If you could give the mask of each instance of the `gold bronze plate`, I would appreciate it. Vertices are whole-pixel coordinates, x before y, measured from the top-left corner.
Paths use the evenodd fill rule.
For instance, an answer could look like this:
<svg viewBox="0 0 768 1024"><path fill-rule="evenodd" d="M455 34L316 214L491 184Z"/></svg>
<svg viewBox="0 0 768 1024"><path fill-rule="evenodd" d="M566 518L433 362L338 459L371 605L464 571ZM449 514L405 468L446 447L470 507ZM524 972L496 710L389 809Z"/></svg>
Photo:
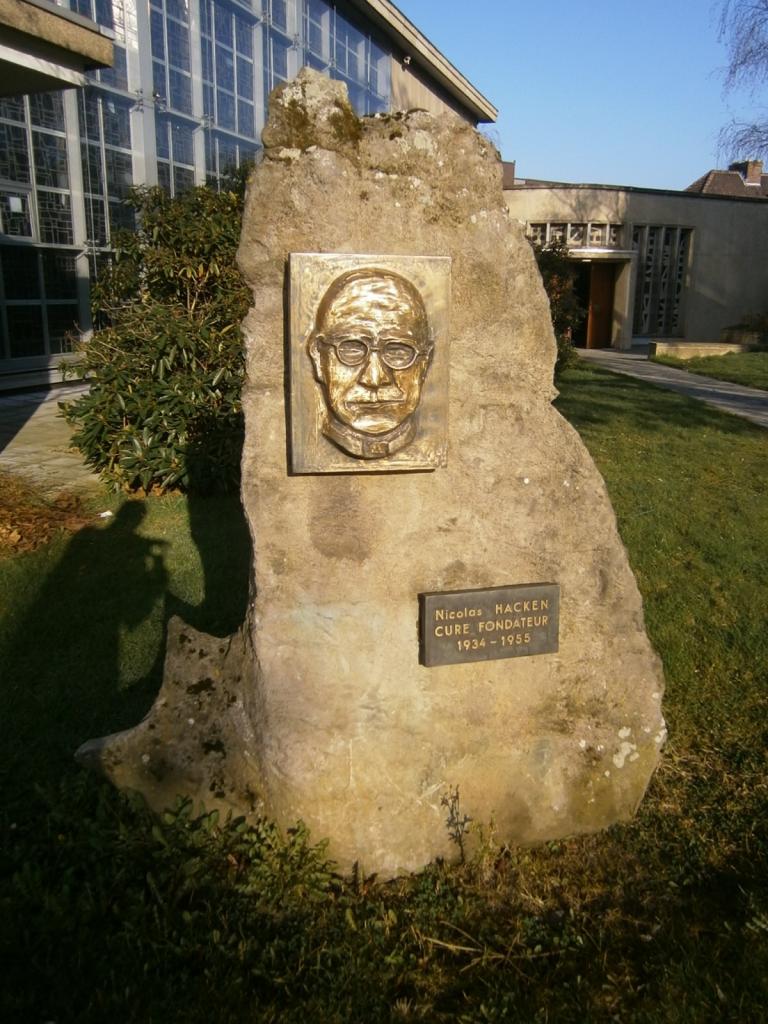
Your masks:
<svg viewBox="0 0 768 1024"><path fill-rule="evenodd" d="M290 255L290 330L289 349L291 468L294 473L375 472L405 470L432 470L446 464L449 349L450 257L294 253Z"/></svg>
<svg viewBox="0 0 768 1024"><path fill-rule="evenodd" d="M420 595L420 661L427 667L554 653L558 651L560 587L553 583L537 583L460 591L432 592Z"/></svg>

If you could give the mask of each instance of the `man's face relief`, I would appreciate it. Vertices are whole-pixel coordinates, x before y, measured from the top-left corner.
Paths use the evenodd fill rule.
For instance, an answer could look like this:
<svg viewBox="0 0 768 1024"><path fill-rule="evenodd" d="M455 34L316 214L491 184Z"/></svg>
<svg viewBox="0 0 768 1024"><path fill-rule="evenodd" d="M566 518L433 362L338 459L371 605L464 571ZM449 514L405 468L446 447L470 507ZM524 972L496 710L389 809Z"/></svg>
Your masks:
<svg viewBox="0 0 768 1024"><path fill-rule="evenodd" d="M334 418L351 430L372 437L388 434L407 421L418 407L423 383L430 365L432 352L427 315L422 299L412 283L392 272L372 269L353 271L343 275L332 284L321 301L309 347L317 378L323 384L328 408Z"/></svg>

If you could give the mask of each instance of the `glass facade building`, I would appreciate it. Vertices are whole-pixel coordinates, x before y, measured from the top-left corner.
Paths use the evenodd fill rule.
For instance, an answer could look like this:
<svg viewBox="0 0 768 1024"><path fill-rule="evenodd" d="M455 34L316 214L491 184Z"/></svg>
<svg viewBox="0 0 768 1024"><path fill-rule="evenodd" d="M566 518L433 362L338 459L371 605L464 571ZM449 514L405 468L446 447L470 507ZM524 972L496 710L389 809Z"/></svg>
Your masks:
<svg viewBox="0 0 768 1024"><path fill-rule="evenodd" d="M0 100L0 372L54 362L67 348L74 332L89 330L88 297L90 275L111 246L115 229L132 226L132 211L122 202L133 184L159 184L174 194L195 184L210 183L257 155L269 91L307 65L346 83L353 106L362 115L391 109L391 46L349 6L329 0L69 0L70 8L114 32L114 67L90 73L87 88Z"/></svg>

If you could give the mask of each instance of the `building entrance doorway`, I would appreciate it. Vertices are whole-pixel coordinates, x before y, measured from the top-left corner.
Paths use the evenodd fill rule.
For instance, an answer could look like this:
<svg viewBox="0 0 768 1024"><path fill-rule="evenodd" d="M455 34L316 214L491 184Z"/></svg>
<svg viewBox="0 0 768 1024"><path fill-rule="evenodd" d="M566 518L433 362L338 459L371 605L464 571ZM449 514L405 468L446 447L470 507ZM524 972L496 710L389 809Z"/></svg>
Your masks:
<svg viewBox="0 0 768 1024"><path fill-rule="evenodd" d="M576 294L587 315L574 333L574 342L578 347L591 348L611 347L612 341L616 263L600 260L580 261L575 282Z"/></svg>

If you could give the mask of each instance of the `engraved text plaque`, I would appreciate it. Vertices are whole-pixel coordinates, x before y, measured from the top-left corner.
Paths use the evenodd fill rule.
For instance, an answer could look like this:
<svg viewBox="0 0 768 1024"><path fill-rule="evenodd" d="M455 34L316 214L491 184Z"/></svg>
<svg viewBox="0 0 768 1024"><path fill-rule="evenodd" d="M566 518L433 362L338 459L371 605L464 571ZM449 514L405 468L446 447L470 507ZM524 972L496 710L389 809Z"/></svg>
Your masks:
<svg viewBox="0 0 768 1024"><path fill-rule="evenodd" d="M420 631L421 663L428 667L450 664L553 653L558 651L559 602L560 590L558 583L538 583L469 590L425 593L420 595Z"/></svg>

